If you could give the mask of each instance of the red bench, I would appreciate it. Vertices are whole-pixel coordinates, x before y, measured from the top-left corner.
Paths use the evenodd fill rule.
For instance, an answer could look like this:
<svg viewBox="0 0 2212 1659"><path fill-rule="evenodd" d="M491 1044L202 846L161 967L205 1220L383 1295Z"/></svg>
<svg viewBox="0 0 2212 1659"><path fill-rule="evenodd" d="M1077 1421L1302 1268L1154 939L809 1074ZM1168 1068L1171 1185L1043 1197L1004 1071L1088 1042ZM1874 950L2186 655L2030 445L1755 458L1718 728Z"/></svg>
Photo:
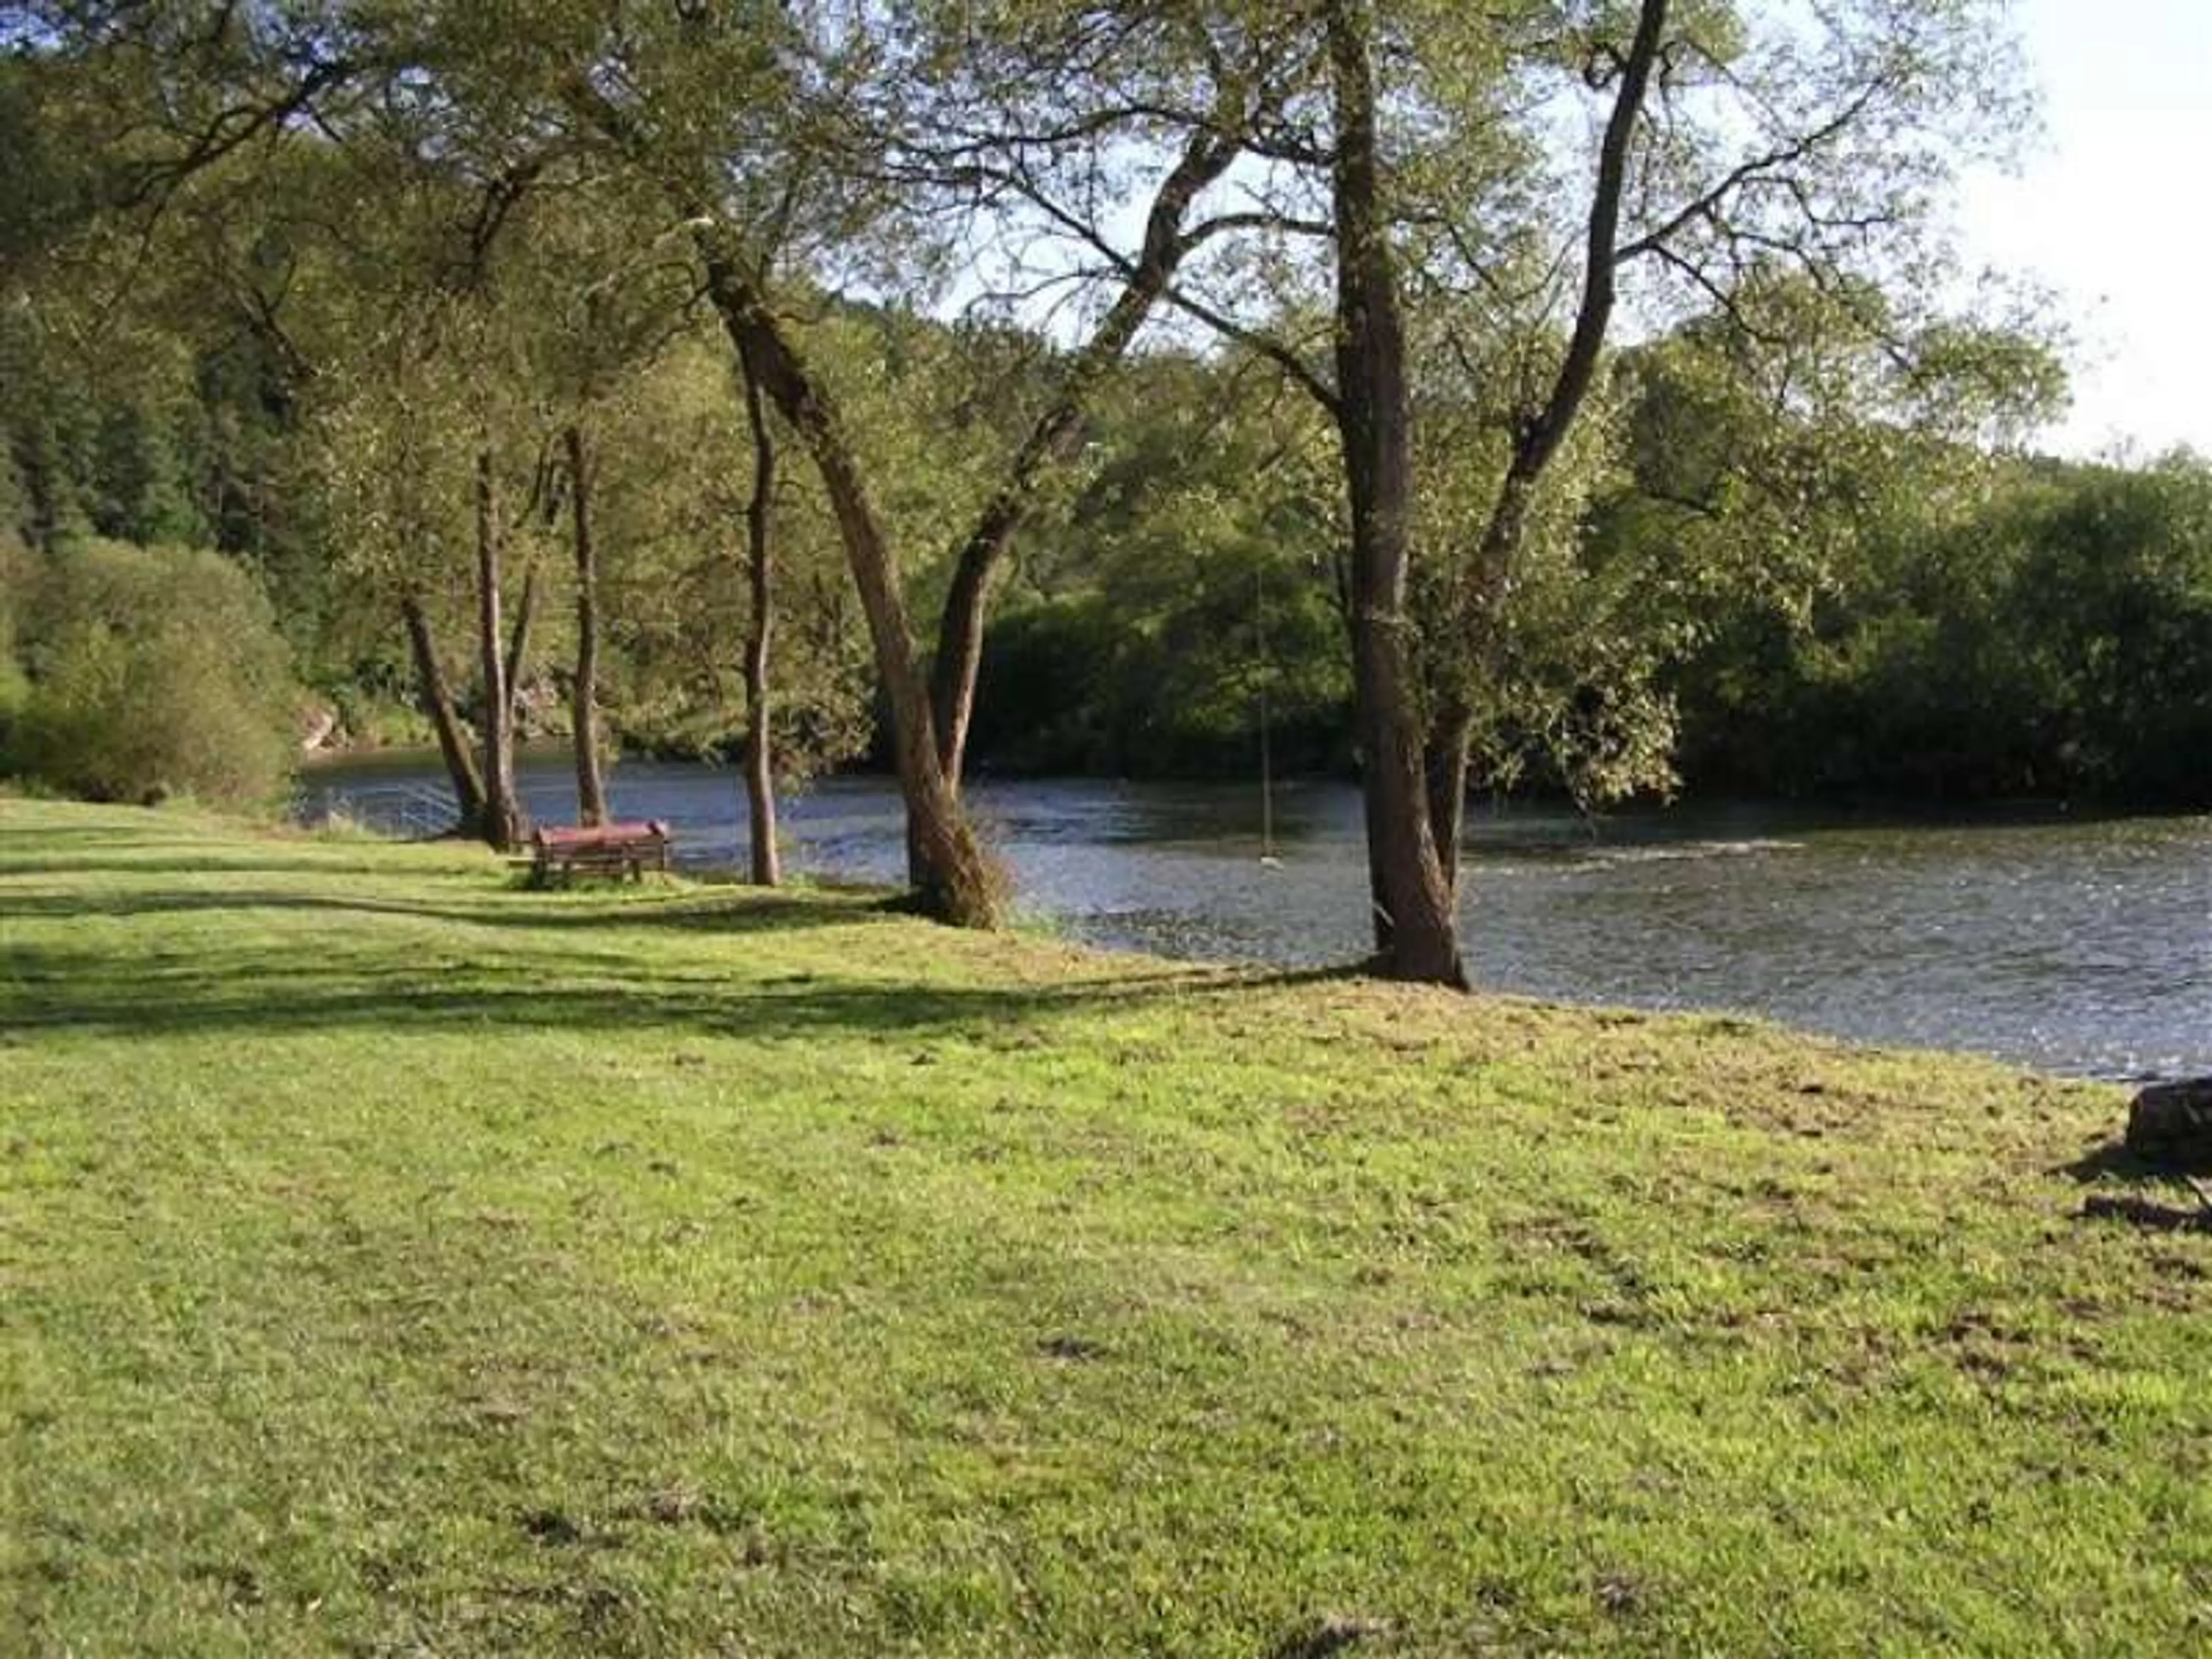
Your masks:
<svg viewBox="0 0 2212 1659"><path fill-rule="evenodd" d="M568 884L578 873L639 879L647 868L664 873L671 869L672 836L666 823L658 820L572 828L540 828L532 834L532 880L537 885Z"/></svg>

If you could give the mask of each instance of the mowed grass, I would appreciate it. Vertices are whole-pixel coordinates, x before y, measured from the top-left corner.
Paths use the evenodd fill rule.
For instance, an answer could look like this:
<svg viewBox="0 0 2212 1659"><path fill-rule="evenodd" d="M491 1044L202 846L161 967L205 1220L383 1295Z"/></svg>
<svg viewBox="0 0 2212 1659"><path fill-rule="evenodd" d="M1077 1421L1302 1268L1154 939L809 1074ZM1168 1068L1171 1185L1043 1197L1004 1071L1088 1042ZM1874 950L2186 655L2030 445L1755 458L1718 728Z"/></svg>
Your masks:
<svg viewBox="0 0 2212 1659"><path fill-rule="evenodd" d="M1165 963L933 929L850 896L688 887L533 894L482 854L265 834L182 814L0 801L0 1302L5 1345L0 1651L1177 1654L2181 1650L2212 1643L2212 1237L2083 1219L2080 1161L2111 1139L2123 1097L1964 1060L1871 1054L1729 1019L1649 1018Z"/></svg>

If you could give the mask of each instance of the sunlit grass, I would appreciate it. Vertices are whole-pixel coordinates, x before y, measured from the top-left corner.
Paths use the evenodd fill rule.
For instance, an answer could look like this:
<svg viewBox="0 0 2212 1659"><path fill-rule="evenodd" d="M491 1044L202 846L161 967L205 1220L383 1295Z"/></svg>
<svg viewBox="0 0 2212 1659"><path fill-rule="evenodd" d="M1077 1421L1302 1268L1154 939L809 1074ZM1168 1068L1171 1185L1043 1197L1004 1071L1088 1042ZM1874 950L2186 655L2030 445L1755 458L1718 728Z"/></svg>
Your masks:
<svg viewBox="0 0 2212 1659"><path fill-rule="evenodd" d="M939 932L840 894L769 899L700 886L529 893L481 854L258 834L188 816L0 801L0 1308L7 1347L0 1647L8 1650L1223 1654L1556 1650L2176 1651L2212 1642L2212 1238L2082 1221L2077 1163L2118 1126L2119 1097L1966 1060L1864 1053L1740 1022L1583 1012L1090 954L1042 939Z"/></svg>

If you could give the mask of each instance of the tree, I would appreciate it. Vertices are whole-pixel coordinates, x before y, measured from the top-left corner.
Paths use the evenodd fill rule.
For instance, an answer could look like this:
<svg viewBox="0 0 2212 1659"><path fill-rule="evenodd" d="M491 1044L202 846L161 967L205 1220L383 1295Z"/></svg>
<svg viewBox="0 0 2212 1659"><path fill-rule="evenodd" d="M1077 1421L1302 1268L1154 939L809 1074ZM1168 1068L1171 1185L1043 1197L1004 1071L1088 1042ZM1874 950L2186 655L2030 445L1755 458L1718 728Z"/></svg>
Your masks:
<svg viewBox="0 0 2212 1659"><path fill-rule="evenodd" d="M1818 9L1643 0L1633 5L1458 8L1329 0L1311 20L1277 24L1275 62L1312 64L1310 78L1244 136L1267 168L1253 184L1252 242L1234 287L1200 270L1167 295L1187 313L1269 357L1329 409L1341 434L1348 517L1349 613L1380 969L1411 978L1460 982L1455 863L1472 747L1542 501L1597 383L1629 277L1645 326L1692 306L1741 325L1740 293L1778 267L1802 273L1826 302L1813 321L1855 320L1868 292L1932 291L1938 263L1924 238L1933 191L1959 156L2001 145L2017 123L1995 6L1980 0L1853 0ZM1468 323L1467 357L1503 362L1508 384L1488 398L1501 427L1479 530L1460 546L1420 549L1412 540L1422 392L1409 365L1407 313L1441 307ZM1332 254L1331 364L1317 364L1308 331L1316 238ZM1443 572L1419 584L1433 608L1419 620L1407 612L1409 569L1435 563Z"/></svg>
<svg viewBox="0 0 2212 1659"><path fill-rule="evenodd" d="M605 550L595 585L600 632L595 702L611 733L647 751L742 757L749 817L757 804L772 814L776 792L866 752L871 738L866 641L855 636L842 552L825 507L805 477L778 465L764 493L742 384L733 385L726 346L708 319L696 319L651 358L634 364L589 406L592 539ZM772 590L765 609L756 603L753 575L763 562ZM763 622L775 628L773 656L750 649ZM783 440L763 404L769 453L780 453ZM754 857L775 848L772 829L754 836Z"/></svg>
<svg viewBox="0 0 2212 1659"><path fill-rule="evenodd" d="M514 698L537 600L527 592L508 632L503 586L501 455L492 446L468 360L467 332L434 297L416 307L399 301L387 319L363 318L357 331L333 338L319 362L308 419L334 539L333 555L359 587L404 623L421 711L430 722L457 801L459 831L505 847L525 833L514 793ZM466 631L477 678L477 731L469 732L437 630L459 623ZM537 468L532 485L543 497L544 468Z"/></svg>
<svg viewBox="0 0 2212 1659"><path fill-rule="evenodd" d="M753 447L754 465L750 494L745 506L746 557L750 614L744 653L745 764L750 873L755 884L770 887L779 884L781 875L772 742L773 708L769 664L774 613L772 535L777 465L777 446L757 369L748 358L740 362L747 427Z"/></svg>
<svg viewBox="0 0 2212 1659"><path fill-rule="evenodd" d="M634 34L592 47L592 62L620 61L619 76L568 76L561 88L578 123L660 189L694 240L709 296L740 359L811 459L833 504L870 630L908 820L910 874L923 908L950 921L988 926L1000 914L1000 884L959 807L958 789L988 595L1042 477L1073 453L1083 410L1106 370L1123 355L1200 234L1183 228L1194 203L1238 155L1234 120L1189 135L1151 192L1139 250L1115 256L1106 271L1115 298L1073 352L955 553L933 669L916 640L902 568L845 410L778 299L805 251L890 222L901 199L883 191L886 174L909 191L1046 196L1034 183L1064 155L1087 156L1093 191L1111 176L1099 163L1101 134L1133 121L1120 106L1116 66L1154 74L1145 55L1168 51L1179 21L1172 18L1102 59L1083 16L1048 10L954 21L962 52L944 52L945 19L924 17L912 52L890 54L890 76L878 76L879 17L793 20L781 31L689 15L668 38ZM1005 119L939 137L943 115L990 76L970 74L996 48L1029 69L1012 94L988 106ZM1052 78L1036 67L1045 59L1060 64L1059 109L1045 122L1037 104ZM1093 119L1066 120L1066 100L1095 92L1107 100ZM931 85L926 70L935 62L958 65L947 84ZM723 75L702 79L702 63L722 64Z"/></svg>
<svg viewBox="0 0 2212 1659"><path fill-rule="evenodd" d="M971 744L977 760L1018 770L1084 771L1117 776L1238 775L1256 763L1260 695L1267 693L1275 757L1285 771L1338 772L1349 765L1349 686L1338 576L1341 513L1333 430L1317 405L1279 388L1267 366L1238 354L1151 351L1129 363L1095 408L1088 452L1062 504L1042 515L987 641L985 671L994 694L980 704Z"/></svg>

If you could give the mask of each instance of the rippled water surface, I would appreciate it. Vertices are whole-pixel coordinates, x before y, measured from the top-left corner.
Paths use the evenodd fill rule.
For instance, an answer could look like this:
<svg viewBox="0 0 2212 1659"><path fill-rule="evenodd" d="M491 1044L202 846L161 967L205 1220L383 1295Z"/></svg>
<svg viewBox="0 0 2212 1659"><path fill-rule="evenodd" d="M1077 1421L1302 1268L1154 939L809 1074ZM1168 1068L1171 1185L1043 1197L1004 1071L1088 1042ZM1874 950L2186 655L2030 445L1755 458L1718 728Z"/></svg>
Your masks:
<svg viewBox="0 0 2212 1659"><path fill-rule="evenodd" d="M1644 1006L1737 1009L1862 1040L1980 1051L2057 1071L2121 1078L2212 1073L2212 817L2056 822L2002 817L1911 824L1850 824L1749 805L1689 809L1610 819L1595 835L1577 819L1522 809L1471 816L1467 848L1466 937L1474 973L1487 986L1548 997ZM1290 786L1276 795L1279 868L1261 865L1256 790L1215 786L981 781L970 797L1017 873L1025 905L1088 941L1181 956L1303 963L1349 959L1367 945L1357 795L1343 785ZM896 792L877 780L834 780L785 806L797 865L823 873L890 882L903 863ZM671 821L688 863L731 866L744 856L738 781L734 772L698 766L626 763L612 779L619 813ZM341 804L373 821L441 787L434 762L392 757L311 771L303 809L311 817ZM526 761L522 782L533 815L549 823L573 821L573 787L564 757Z"/></svg>

